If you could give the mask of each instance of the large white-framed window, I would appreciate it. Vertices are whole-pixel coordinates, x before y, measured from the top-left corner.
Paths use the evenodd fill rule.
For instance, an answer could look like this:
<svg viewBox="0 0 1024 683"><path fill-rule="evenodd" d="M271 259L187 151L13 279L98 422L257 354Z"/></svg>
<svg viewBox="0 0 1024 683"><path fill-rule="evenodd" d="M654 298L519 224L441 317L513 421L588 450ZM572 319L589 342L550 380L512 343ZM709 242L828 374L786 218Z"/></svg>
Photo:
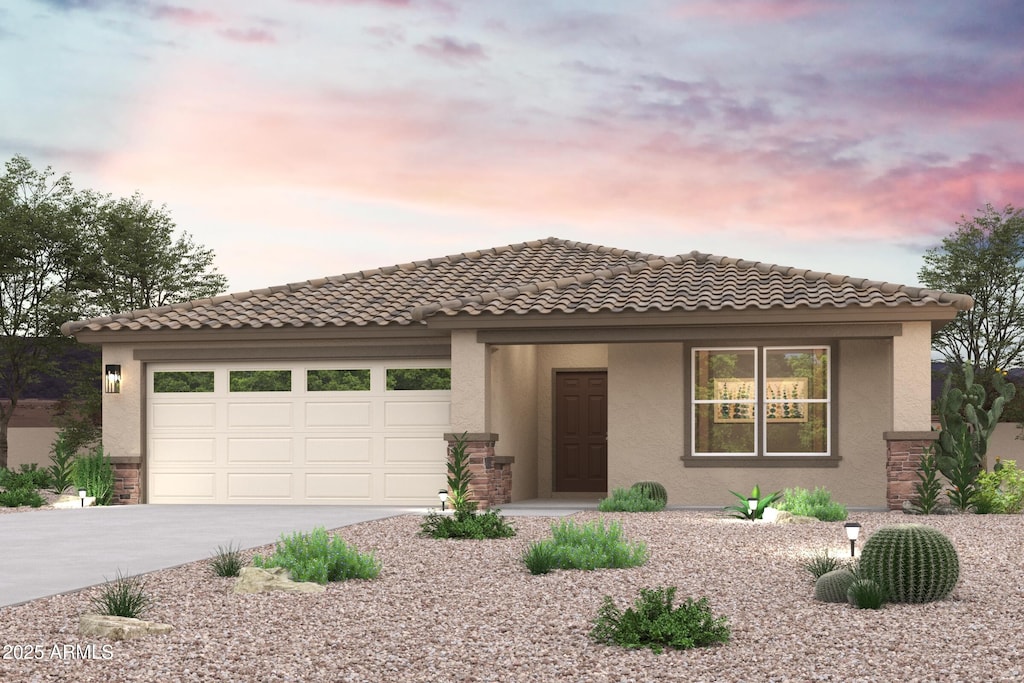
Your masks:
<svg viewBox="0 0 1024 683"><path fill-rule="evenodd" d="M691 350L690 453L695 456L831 456L832 410L831 352L827 345L787 345L783 346L718 347L696 347Z"/></svg>

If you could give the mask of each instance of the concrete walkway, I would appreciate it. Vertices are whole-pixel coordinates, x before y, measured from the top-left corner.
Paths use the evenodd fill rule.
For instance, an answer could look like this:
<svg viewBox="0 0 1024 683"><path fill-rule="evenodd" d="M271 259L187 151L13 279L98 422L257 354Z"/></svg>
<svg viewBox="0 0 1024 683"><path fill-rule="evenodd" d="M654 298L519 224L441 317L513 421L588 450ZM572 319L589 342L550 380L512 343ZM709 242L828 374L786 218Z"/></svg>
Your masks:
<svg viewBox="0 0 1024 683"><path fill-rule="evenodd" d="M211 557L219 546L249 548L277 541L281 535L322 526L328 529L405 514L426 514L426 508L363 506L135 505L43 510L0 515L0 607L100 584L120 574L135 575L168 568ZM596 509L596 501L573 501L542 499L501 506L503 516L565 516L583 509Z"/></svg>

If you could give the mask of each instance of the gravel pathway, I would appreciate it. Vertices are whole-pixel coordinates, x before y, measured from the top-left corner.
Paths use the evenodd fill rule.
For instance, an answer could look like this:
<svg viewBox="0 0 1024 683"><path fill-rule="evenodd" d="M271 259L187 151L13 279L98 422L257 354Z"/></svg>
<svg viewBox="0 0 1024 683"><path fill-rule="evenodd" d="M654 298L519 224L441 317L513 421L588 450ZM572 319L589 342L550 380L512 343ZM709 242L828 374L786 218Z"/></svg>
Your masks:
<svg viewBox="0 0 1024 683"><path fill-rule="evenodd" d="M513 539L488 541L442 541L417 537L420 516L404 516L339 529L340 536L363 551L374 550L384 565L379 579L330 584L324 594L230 594L232 579L214 577L205 561L154 573L145 578L156 605L148 618L174 625L173 634L113 643L77 635L77 622L97 588L0 609L0 681L609 681L887 681L1022 681L1024 670L1024 516L965 516L909 518L899 513L857 513L865 538L882 525L918 521L937 527L951 537L961 559L961 580L948 600L924 605L890 605L877 612L813 601L813 580L800 564L827 547L837 555L849 550L840 522L779 526L731 520L709 512L672 511L602 516L620 520L629 539L647 541L652 558L645 566L628 570L566 571L531 577L519 558L530 542L550 535L551 518L510 518L520 533ZM677 598L708 596L714 614L727 616L733 631L730 644L688 651L627 650L592 643L587 635L604 595L611 595L622 608L632 603L641 587L678 586ZM42 659L13 658L18 649L42 652ZM575 514L580 521L601 517L594 511Z"/></svg>

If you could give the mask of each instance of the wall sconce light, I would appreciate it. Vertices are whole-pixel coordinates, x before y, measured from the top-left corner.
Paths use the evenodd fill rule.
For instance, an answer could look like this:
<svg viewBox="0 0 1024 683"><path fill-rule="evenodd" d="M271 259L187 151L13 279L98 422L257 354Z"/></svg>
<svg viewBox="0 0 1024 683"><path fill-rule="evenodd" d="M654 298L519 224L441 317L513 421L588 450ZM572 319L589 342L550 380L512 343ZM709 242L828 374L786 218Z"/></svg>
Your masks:
<svg viewBox="0 0 1024 683"><path fill-rule="evenodd" d="M87 495L87 489L83 488L78 489L78 494L80 498L81 503L81 507L84 508L85 504L85 500Z"/></svg>
<svg viewBox="0 0 1024 683"><path fill-rule="evenodd" d="M104 379L105 393L120 393L121 379L121 365L112 364L105 366Z"/></svg>
<svg viewBox="0 0 1024 683"><path fill-rule="evenodd" d="M448 494L447 490L443 489L438 491L438 496L441 502L442 510L443 512L446 508L446 502L448 499Z"/></svg>
<svg viewBox="0 0 1024 683"><path fill-rule="evenodd" d="M855 548L857 539L858 539L861 528L860 524L856 522L849 522L844 524L847 537L850 542L851 554L851 558L855 556Z"/></svg>

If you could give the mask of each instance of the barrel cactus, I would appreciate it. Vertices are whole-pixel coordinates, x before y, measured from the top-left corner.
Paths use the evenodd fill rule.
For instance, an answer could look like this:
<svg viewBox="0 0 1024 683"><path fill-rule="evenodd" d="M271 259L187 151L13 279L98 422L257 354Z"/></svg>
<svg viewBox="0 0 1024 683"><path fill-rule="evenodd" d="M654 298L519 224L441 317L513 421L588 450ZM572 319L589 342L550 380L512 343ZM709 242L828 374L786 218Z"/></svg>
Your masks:
<svg viewBox="0 0 1024 683"><path fill-rule="evenodd" d="M858 574L862 577L874 580L883 590L890 601L900 603L920 603L941 600L952 591L959 577L959 559L952 542L941 532L935 528L919 524L903 524L881 528L866 541L862 551Z"/></svg>
<svg viewBox="0 0 1024 683"><path fill-rule="evenodd" d="M841 568L823 574L815 581L814 598L821 601L835 603L846 603L848 599L848 589L857 577L847 568Z"/></svg>
<svg viewBox="0 0 1024 683"><path fill-rule="evenodd" d="M641 492L650 499L661 502L663 505L667 503L667 491L663 485L654 481L642 481L634 484L631 488Z"/></svg>

